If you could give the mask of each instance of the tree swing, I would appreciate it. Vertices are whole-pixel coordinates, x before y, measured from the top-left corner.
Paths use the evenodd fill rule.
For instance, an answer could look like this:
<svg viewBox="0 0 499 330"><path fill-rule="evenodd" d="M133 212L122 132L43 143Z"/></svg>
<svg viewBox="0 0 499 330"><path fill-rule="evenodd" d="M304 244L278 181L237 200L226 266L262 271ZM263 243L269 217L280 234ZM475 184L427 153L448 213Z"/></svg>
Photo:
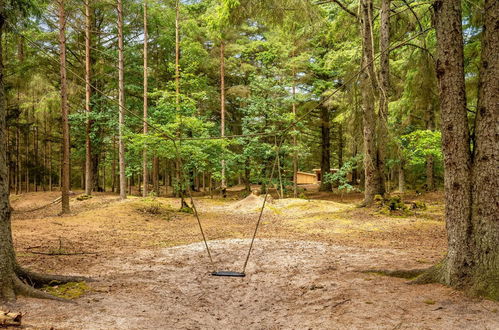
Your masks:
<svg viewBox="0 0 499 330"><path fill-rule="evenodd" d="M211 276L224 277L239 277L241 278L246 276L246 268L251 255L251 254L263 214L269 194L269 187L267 185L263 201L255 227L243 267L241 272L221 270L215 270L210 273ZM213 269L217 269L211 253L203 228L190 188L182 169L181 170L182 180L186 186L186 190L192 206L193 212L196 218L203 240L206 252L213 267ZM276 140L275 146L277 147L276 151L276 155L271 172L269 180L269 185L272 181L276 166L278 162L279 156L278 156L280 148L284 140L284 137L278 145ZM174 139L173 141L180 166L182 168L182 164L179 150Z"/></svg>

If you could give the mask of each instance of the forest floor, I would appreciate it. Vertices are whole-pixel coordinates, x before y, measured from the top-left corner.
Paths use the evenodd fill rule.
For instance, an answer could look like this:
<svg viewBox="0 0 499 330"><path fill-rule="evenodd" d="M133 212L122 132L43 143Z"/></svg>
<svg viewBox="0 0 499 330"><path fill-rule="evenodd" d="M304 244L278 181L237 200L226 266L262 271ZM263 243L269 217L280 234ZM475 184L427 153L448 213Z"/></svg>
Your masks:
<svg viewBox="0 0 499 330"><path fill-rule="evenodd" d="M395 278L368 271L373 269L404 270L430 267L441 259L446 250L442 194L436 193L419 196L406 195L403 200L426 201L427 210L395 215L382 215L375 208L359 209L354 205L361 200L359 195L339 196L333 194L309 192L310 199L273 199L266 210L245 278L211 277L208 273L213 270L241 270L261 204L262 198L253 196L244 200L196 197L197 205L216 265L211 265L204 249L196 220L192 214L177 212L179 200L171 198L144 199L132 197L121 203L115 194L98 193L91 199L78 201L74 195L71 200L72 215L58 216L60 205L53 205L35 211L31 210L49 203L60 195L56 192L42 192L12 196L14 237L20 263L28 268L46 273L89 276L97 280L75 294L74 304L19 297L15 310L27 313L23 320L25 329L348 329L499 329L499 303L468 297L462 293L440 285L411 285L407 279Z"/></svg>

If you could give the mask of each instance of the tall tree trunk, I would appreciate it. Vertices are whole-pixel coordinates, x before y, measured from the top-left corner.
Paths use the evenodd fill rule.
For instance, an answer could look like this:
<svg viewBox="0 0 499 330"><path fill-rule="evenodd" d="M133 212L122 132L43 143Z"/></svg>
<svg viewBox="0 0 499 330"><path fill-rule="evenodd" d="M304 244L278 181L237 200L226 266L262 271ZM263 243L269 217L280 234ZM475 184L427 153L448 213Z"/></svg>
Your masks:
<svg viewBox="0 0 499 330"><path fill-rule="evenodd" d="M224 137L225 135L225 44L223 38L220 43L220 92L221 114L221 136ZM226 170L225 159L222 159L221 164L222 171L221 176L221 192L223 197L226 198L226 190L227 186L226 179Z"/></svg>
<svg viewBox="0 0 499 330"><path fill-rule="evenodd" d="M144 0L143 8L144 14L143 18L144 28L144 34L143 57L143 82L144 86L143 103L143 132L146 136L148 132L148 72L148 38L147 15L147 0ZM143 187L142 194L145 198L148 194L148 168L147 149L148 148L144 147L143 152Z"/></svg>
<svg viewBox="0 0 499 330"><path fill-rule="evenodd" d="M374 200L374 196L379 193L379 176L377 156L376 131L376 123L374 107L375 100L374 89L375 80L373 47L372 30L372 0L361 0L361 16L363 45L362 50L362 63L361 86L363 109L363 128L364 150L364 174L365 196L362 205L370 205Z"/></svg>
<svg viewBox="0 0 499 330"><path fill-rule="evenodd" d="M327 174L330 173L331 167L330 160L331 156L330 154L331 150L330 133L330 112L327 106L320 106L321 132L321 182L319 190L322 191L332 191L332 184L325 180Z"/></svg>
<svg viewBox="0 0 499 330"><path fill-rule="evenodd" d="M390 90L389 52L390 42L390 0L382 0L380 19L380 71L379 75L380 79L379 85L380 95L377 131L377 161L376 166L378 173L377 193L383 195L385 192L385 149L388 144L388 109Z"/></svg>
<svg viewBox="0 0 499 330"><path fill-rule="evenodd" d="M91 92L92 94L91 85L91 41L92 21L90 5L90 0L85 0L84 4L85 6L85 83L85 109L87 117L86 121L85 162L85 195L92 195L94 176L92 160L91 133L92 129L91 110Z"/></svg>
<svg viewBox="0 0 499 330"><path fill-rule="evenodd" d="M473 283L471 288L473 292L499 300L499 207L497 191L499 184L498 172L499 164L499 134L497 129L499 121L499 1L485 0L484 13L484 19L485 23L482 42L479 92L475 132L475 147L473 156L471 221L472 233L470 238L474 247L472 251L473 263Z"/></svg>
<svg viewBox="0 0 499 330"><path fill-rule="evenodd" d="M118 59L119 85L118 87L119 91L118 95L119 103L119 131L118 135L119 159L119 172L120 194L120 199L123 200L127 198L126 191L125 159L125 148L123 135L125 127L125 108L124 63L123 27L123 13L122 0L117 0L118 22L117 20L118 30Z"/></svg>
<svg viewBox="0 0 499 330"><path fill-rule="evenodd" d="M497 174L499 151L497 127L498 122L499 84L497 78L499 73L499 3L494 0L485 0L484 21L478 104L475 135L475 148L472 155L470 148L470 139L466 106L461 1L456 0L434 1L434 7L438 54L437 73L441 101L443 146L445 173L445 195L446 205L445 214L448 239L448 252L445 260L419 279L423 281L436 280L454 287L468 289L473 293L499 300L499 231L497 193L498 179Z"/></svg>
<svg viewBox="0 0 499 330"><path fill-rule="evenodd" d="M297 136L297 132L295 127L293 134L293 161L292 159L293 165L293 197L296 198L298 197L298 185L297 181L298 163L298 157ZM296 70L293 65L292 72L292 112L296 121L296 113L297 115L296 108ZM295 52L293 48L293 56L294 58Z"/></svg>
<svg viewBox="0 0 499 330"><path fill-rule="evenodd" d="M11 300L15 299L14 284L14 268L15 256L13 248L10 219L11 211L9 200L9 193L7 175L8 175L6 154L6 150L2 147L0 150L0 300ZM5 98L3 75L4 68L2 58L3 45L4 9L4 2L0 2L0 7L0 146L5 145L6 117L7 112Z"/></svg>
<svg viewBox="0 0 499 330"><path fill-rule="evenodd" d="M59 0L59 33L60 55L60 65L61 87L61 102L62 124L63 145L62 146L62 175L61 179L62 203L62 213L65 214L70 212L69 200L70 182L70 148L69 133L68 110L67 81L66 70L66 40L65 31L66 19L65 15L64 0Z"/></svg>

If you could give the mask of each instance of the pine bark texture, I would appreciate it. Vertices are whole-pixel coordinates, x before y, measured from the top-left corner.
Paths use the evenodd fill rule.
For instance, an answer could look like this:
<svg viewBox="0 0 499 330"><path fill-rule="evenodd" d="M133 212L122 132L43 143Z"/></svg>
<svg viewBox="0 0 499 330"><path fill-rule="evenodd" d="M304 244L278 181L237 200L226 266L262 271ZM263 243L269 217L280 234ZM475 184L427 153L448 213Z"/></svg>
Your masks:
<svg viewBox="0 0 499 330"><path fill-rule="evenodd" d="M120 198L123 200L127 198L126 189L125 160L125 148L123 135L125 127L125 105L124 76L124 56L123 33L123 13L122 0L118 0L117 4L118 18L118 55L119 91L118 95L119 103L119 126L118 124L119 132L118 136L119 162L119 174Z"/></svg>
<svg viewBox="0 0 499 330"><path fill-rule="evenodd" d="M70 151L68 111L67 79L66 68L66 44L65 27L66 23L65 4L65 0L59 0L59 34L60 56L60 68L61 90L61 103L62 125L62 135L63 139L62 144L62 154L61 183L62 199L61 201L63 214L70 212L69 198L70 184Z"/></svg>
<svg viewBox="0 0 499 330"><path fill-rule="evenodd" d="M148 1L144 0L143 8L144 12L144 34L143 57L144 92L143 97L143 132L146 136L148 132L148 72L148 43L147 10L147 2ZM147 197L148 193L148 166L147 149L148 148L144 147L143 152L143 188L142 193L143 197Z"/></svg>
<svg viewBox="0 0 499 330"><path fill-rule="evenodd" d="M362 61L361 88L363 111L363 128L364 150L364 166L365 180L364 184L365 188L363 205L369 205L373 203L375 194L381 193L379 185L380 179L379 177L376 136L376 119L374 107L375 101L374 87L375 83L374 58L374 54L372 32L372 0L361 0L361 30L363 42L362 53Z"/></svg>
<svg viewBox="0 0 499 330"><path fill-rule="evenodd" d="M224 137L225 135L225 111L226 113L225 106L225 45L224 40L221 40L220 49L220 89L221 95L220 93L221 113L221 136ZM227 186L226 179L226 168L225 159L222 159L221 164L221 171L222 169L221 178L221 190L223 197L226 197L226 190Z"/></svg>
<svg viewBox="0 0 499 330"><path fill-rule="evenodd" d="M390 38L390 0L382 0L380 18L380 61L379 84L379 107L377 129L377 161L376 166L378 174L378 181L377 186L378 194L384 195L385 191L385 176L384 172L385 164L385 149L387 148L388 140L388 109L390 90L390 73L389 58Z"/></svg>
<svg viewBox="0 0 499 330"><path fill-rule="evenodd" d="M91 42L92 20L90 6L90 0L85 0L85 79L86 85L85 92L85 108L87 116L86 124L85 159L85 195L91 195L93 188L93 184L94 180L93 176L94 174L92 166L92 152L91 141L92 121L90 117L91 115L91 95L92 91L91 86Z"/></svg>
<svg viewBox="0 0 499 330"><path fill-rule="evenodd" d="M423 276L423 280L437 280L453 287L468 289L470 292L499 300L499 292L499 210L497 197L498 175L498 145L499 140L497 128L498 122L499 86L497 78L499 74L499 6L497 1L486 0L484 13L485 25L482 42L482 57L480 75L479 96L475 136L475 150L471 152L466 104L461 4L460 0L448 0L434 2L435 23L438 47L437 73L441 101L443 146L445 173L445 196L446 204L445 215L448 238L448 254L444 261L433 269L430 273Z"/></svg>

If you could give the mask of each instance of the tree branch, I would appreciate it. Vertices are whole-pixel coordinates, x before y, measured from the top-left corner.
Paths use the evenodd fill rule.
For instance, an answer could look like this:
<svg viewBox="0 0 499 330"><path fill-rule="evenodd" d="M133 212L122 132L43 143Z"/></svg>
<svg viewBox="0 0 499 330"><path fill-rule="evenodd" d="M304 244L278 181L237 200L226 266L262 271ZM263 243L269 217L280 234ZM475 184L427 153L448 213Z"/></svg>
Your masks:
<svg viewBox="0 0 499 330"><path fill-rule="evenodd" d="M342 9L352 16L356 18L358 18L357 14L352 11L346 7L346 5L342 3L338 0L324 0L326 1L321 1L314 4L319 5L330 3L335 3L341 7L341 9Z"/></svg>

